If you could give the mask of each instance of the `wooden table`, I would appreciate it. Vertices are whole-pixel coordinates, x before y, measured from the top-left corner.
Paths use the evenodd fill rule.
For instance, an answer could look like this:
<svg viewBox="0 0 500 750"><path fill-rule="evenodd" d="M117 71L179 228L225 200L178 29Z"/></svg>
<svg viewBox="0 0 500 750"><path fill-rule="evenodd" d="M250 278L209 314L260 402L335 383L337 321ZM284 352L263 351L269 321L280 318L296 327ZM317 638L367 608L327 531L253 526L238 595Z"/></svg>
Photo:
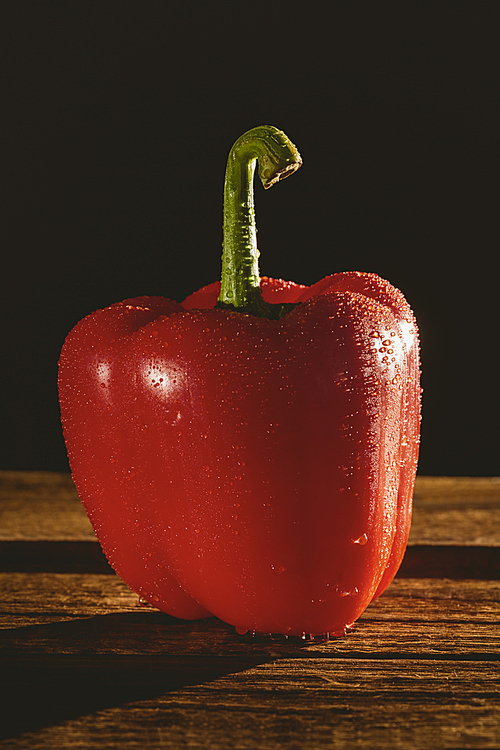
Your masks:
<svg viewBox="0 0 500 750"><path fill-rule="evenodd" d="M370 607L345 637L324 643L279 638L238 636L233 628L215 619L185 623L139 605L137 597L111 571L102 555L68 474L0 472L1 687L0 749L75 748L203 748L218 749L426 748L500 748L500 478L417 478L414 518L410 543L402 569L386 593Z"/></svg>

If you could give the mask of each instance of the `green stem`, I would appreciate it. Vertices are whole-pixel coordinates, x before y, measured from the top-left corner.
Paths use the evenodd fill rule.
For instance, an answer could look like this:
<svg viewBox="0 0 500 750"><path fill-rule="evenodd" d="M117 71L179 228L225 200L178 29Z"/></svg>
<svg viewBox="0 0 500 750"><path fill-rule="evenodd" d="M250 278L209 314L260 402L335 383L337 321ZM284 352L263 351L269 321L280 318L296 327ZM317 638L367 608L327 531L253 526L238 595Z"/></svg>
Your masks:
<svg viewBox="0 0 500 750"><path fill-rule="evenodd" d="M299 168L302 162L299 152L285 134L272 126L259 126L245 133L236 141L229 154L226 172L224 191L223 253L222 258L221 290L218 303L218 307L270 318L279 317L278 305L270 305L263 300L260 285L254 202L253 181L256 164L258 160L258 173L263 185L267 189Z"/></svg>

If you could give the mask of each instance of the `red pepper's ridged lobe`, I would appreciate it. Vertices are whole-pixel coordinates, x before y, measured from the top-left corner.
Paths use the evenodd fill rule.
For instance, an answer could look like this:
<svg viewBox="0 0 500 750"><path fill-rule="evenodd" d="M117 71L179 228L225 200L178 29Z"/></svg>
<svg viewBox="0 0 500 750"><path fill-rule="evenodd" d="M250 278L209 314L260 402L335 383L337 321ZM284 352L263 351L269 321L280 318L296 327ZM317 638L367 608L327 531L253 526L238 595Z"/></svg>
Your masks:
<svg viewBox="0 0 500 750"><path fill-rule="evenodd" d="M392 579L400 563L408 534L418 446L420 400L417 329L410 309L400 292L373 274L346 273L326 278L311 288L264 278L260 284L266 302L303 302L278 321L213 309L220 285L211 285L190 296L181 306L167 301L129 300L88 317L69 335L61 357L60 386L63 423L75 482L109 559L129 585L165 611L182 617L178 591L190 592L185 608L201 606L242 630L290 634L338 632L353 622Z"/></svg>
<svg viewBox="0 0 500 750"><path fill-rule="evenodd" d="M130 370L127 350L139 330L162 315L168 315L183 309L175 302L157 297L142 297L118 303L88 316L75 326L66 339L59 363L59 394L64 435L74 482L106 557L115 570L140 597L169 614L185 619L195 619L211 615L180 587L170 569L170 560L163 538L164 534L162 512L154 482L147 472L148 456L147 426L141 416L135 388L137 373Z"/></svg>
<svg viewBox="0 0 500 750"><path fill-rule="evenodd" d="M373 274L351 272L328 276L305 291L299 299L304 300L316 294L323 294L333 291L352 290L373 298L389 308L400 321L401 330L405 343L407 379L400 377L398 387L402 392L400 424L400 439L398 461L400 469L396 531L388 563L374 597L379 597L391 582L399 569L406 549L411 523L413 491L418 460L420 437L420 406L421 396L418 327L412 311L402 293L388 282ZM380 350L380 339L376 340Z"/></svg>

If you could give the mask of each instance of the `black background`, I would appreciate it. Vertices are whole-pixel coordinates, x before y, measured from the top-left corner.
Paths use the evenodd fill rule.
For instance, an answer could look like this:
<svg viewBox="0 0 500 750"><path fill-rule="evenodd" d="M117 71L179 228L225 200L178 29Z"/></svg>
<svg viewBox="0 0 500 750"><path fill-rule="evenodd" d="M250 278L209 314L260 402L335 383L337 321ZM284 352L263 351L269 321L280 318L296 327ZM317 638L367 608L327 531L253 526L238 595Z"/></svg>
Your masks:
<svg viewBox="0 0 500 750"><path fill-rule="evenodd" d="M337 270L375 271L402 290L415 311L420 326L424 393L420 473L435 475L498 475L497 406L498 378L498 253L496 176L497 52L495 2L371 3L193 2L82 2L4 2L1 25L3 57L2 138L6 166L3 171L2 270L2 469L67 470L67 462L59 421L56 380L58 355L66 334L86 313L128 297L151 293L179 299L219 277L223 179L228 150L239 135L257 124L272 124L284 130L301 151L305 165L296 175L266 192L255 186L262 274L309 284Z"/></svg>

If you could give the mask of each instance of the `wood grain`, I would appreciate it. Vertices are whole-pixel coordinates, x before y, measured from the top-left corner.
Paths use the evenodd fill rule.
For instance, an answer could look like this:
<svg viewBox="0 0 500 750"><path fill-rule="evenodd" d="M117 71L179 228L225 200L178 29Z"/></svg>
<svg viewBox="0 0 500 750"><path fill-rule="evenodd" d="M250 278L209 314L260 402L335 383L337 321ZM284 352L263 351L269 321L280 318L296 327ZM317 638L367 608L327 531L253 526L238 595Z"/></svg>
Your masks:
<svg viewBox="0 0 500 750"><path fill-rule="evenodd" d="M96 541L91 525L81 504L69 473L0 471L0 540L18 541Z"/></svg>
<svg viewBox="0 0 500 750"><path fill-rule="evenodd" d="M409 543L413 545L451 545L468 546L472 545L493 546L500 547L500 477L473 478L459 477L431 477L417 476L414 494L414 511Z"/></svg>

